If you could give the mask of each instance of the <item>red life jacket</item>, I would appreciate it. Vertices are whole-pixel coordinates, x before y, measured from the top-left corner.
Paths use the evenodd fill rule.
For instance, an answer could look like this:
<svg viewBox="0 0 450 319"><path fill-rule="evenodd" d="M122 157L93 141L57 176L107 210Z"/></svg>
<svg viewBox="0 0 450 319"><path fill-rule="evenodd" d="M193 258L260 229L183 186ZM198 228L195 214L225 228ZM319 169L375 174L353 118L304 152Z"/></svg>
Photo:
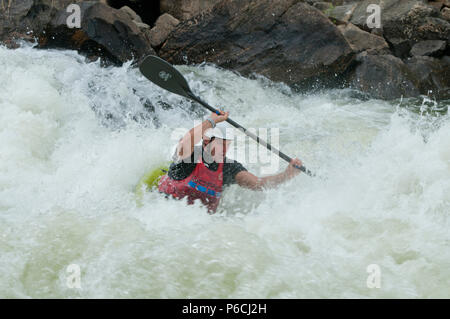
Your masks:
<svg viewBox="0 0 450 319"><path fill-rule="evenodd" d="M223 181L223 163L219 163L218 169L215 172L207 168L201 159L199 159L193 172L186 178L182 180L175 180L169 177L168 174L164 175L159 181L158 186L159 191L171 195L176 198L180 199L187 196L188 204L192 204L196 199L200 199L203 204L207 206L210 212L215 212L219 203L222 191Z"/></svg>

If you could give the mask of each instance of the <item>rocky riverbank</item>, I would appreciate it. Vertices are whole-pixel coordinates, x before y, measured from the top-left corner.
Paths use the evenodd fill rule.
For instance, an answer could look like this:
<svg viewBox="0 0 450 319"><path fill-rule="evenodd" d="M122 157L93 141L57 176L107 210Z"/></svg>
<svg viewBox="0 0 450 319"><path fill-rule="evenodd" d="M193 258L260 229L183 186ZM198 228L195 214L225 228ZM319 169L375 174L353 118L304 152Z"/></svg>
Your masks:
<svg viewBox="0 0 450 319"><path fill-rule="evenodd" d="M147 54L156 54L174 64L210 62L224 68L237 71L246 76L261 74L275 81L282 81L295 88L306 90L321 88L356 88L376 98L388 99L426 95L436 99L450 99L450 1L398 0L328 1L300 0L183 0L163 0L154 4L144 1L9 0L0 0L0 42L14 49L18 40L36 41L39 48L60 48L77 50L91 59L101 58L106 63L120 64L131 59L138 61ZM80 9L79 27L68 27L72 22L76 24L75 11L68 10L69 4L78 4ZM380 6L379 25L373 9L374 4Z"/></svg>

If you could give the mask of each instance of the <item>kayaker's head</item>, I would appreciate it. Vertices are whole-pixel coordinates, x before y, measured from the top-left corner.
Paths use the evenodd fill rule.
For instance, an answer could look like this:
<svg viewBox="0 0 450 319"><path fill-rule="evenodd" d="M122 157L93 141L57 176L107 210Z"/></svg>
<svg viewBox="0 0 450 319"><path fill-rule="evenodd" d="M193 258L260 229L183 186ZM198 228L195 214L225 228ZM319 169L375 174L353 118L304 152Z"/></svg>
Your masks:
<svg viewBox="0 0 450 319"><path fill-rule="evenodd" d="M224 161L225 156L234 137L233 132L233 128L225 122L219 122L215 128L206 130L203 136L203 149L209 153L214 161L219 163Z"/></svg>

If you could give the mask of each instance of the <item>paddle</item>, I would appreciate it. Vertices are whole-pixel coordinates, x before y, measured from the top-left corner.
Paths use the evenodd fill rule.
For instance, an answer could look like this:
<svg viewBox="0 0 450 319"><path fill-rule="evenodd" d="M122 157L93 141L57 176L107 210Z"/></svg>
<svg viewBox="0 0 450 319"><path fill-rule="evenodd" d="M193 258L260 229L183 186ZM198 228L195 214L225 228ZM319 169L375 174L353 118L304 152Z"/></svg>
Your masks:
<svg viewBox="0 0 450 319"><path fill-rule="evenodd" d="M197 102L212 112L219 114L221 113L193 94L186 80L180 72L167 62L159 57L150 55L145 58L140 64L139 69L144 76L158 86L171 92L188 98ZM289 163L290 163L292 159L257 136L229 118L226 121L235 127L243 131L247 135L276 154ZM294 166L310 176L315 176L303 166Z"/></svg>

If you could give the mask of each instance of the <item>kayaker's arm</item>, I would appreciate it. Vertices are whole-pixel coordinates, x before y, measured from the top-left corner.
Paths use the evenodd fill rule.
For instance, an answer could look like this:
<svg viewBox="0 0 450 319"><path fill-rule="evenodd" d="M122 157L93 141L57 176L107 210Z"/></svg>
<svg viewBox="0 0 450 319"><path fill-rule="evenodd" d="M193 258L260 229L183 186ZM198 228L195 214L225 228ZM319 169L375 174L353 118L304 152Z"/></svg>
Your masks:
<svg viewBox="0 0 450 319"><path fill-rule="evenodd" d="M251 173L247 171L242 171L235 175L235 179L238 185L251 189L256 190L261 190L269 188L273 188L292 178L300 173L300 170L294 167L296 165L300 167L302 164L299 159L293 159L284 172L274 175L260 178Z"/></svg>
<svg viewBox="0 0 450 319"><path fill-rule="evenodd" d="M179 159L182 160L191 156L194 150L194 146L201 140L204 133L207 129L212 128L211 121L205 120L200 124L189 130L179 142L177 148L177 154ZM218 115L213 112L210 117L216 124L220 122L225 121L228 117L229 113L227 112L220 111L222 115Z"/></svg>

